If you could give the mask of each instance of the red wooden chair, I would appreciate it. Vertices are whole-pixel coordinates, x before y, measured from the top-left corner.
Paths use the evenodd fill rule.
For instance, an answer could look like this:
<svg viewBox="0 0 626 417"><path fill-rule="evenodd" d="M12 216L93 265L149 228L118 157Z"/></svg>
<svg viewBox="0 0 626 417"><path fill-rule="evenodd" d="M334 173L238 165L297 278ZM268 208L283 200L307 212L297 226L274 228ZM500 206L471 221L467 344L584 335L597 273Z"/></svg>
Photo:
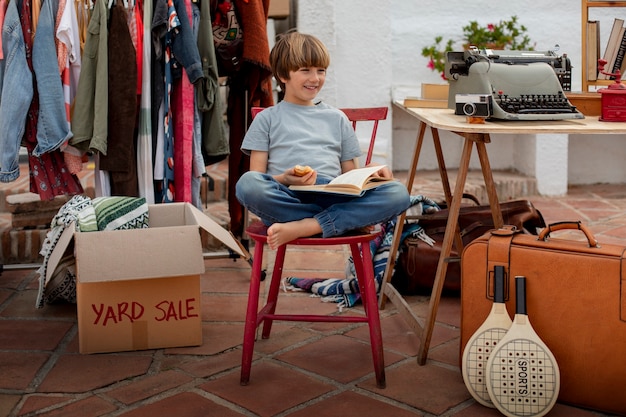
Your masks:
<svg viewBox="0 0 626 417"><path fill-rule="evenodd" d="M249 381L256 333L256 329L263 323L262 335L263 340L269 338L273 321L342 322L368 322L376 381L379 388L386 387L382 338L370 241L378 236L374 233L361 233L329 238L313 237L299 238L277 248L275 261L268 292L266 304L259 310L259 299L261 282L264 275L262 264L264 247L267 240L267 228L261 221L253 222L245 231L255 242L244 333L240 384L247 385ZM341 314L336 316L301 314L275 314L276 309L287 245L322 245L326 246L349 245L353 259L363 305L366 314L359 316ZM379 121L387 118L388 107L378 108L359 108L343 109L355 128L358 121L373 121L373 127L366 159L366 165L371 159ZM263 108L253 108L252 112L253 118Z"/></svg>

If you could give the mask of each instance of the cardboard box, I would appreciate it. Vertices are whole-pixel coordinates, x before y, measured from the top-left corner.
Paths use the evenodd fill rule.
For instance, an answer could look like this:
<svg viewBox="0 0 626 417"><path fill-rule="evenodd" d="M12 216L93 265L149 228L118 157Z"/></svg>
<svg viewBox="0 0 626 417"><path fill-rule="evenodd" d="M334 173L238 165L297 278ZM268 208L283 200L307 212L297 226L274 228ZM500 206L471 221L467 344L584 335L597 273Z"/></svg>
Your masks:
<svg viewBox="0 0 626 417"><path fill-rule="evenodd" d="M421 83L421 98L425 99L444 100L448 101L449 88L449 84L447 83L434 84L428 83Z"/></svg>
<svg viewBox="0 0 626 417"><path fill-rule="evenodd" d="M279 19L288 17L290 13L290 0L270 0L268 15L269 18Z"/></svg>
<svg viewBox="0 0 626 417"><path fill-rule="evenodd" d="M77 232L73 226L66 228L51 254L47 271L50 276L70 243L74 241L74 254L76 259L79 353L111 352L202 345L200 276L205 270L199 227L213 235L246 260L250 255L230 233L192 205L185 203L149 205L149 228L141 229L91 232Z"/></svg>

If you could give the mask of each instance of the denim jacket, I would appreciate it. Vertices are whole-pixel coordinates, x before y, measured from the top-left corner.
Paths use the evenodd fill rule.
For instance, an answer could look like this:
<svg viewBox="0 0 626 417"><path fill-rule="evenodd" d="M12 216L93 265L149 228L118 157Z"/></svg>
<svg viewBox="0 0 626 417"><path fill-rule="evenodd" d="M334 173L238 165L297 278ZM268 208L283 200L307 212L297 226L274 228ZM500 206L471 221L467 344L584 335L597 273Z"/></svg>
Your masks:
<svg viewBox="0 0 626 417"><path fill-rule="evenodd" d="M62 81L59 73L55 42L55 23L57 10L53 10L53 1L43 1L37 25L37 35L34 40L32 53L33 67L36 77L39 100L39 111L37 125L37 145L32 152L34 156L39 156L44 153L58 149L64 142L72 136L67 120Z"/></svg>
<svg viewBox="0 0 626 417"><path fill-rule="evenodd" d="M18 1L11 1L8 6L2 31L2 46L5 53L4 72L0 104L0 182L10 182L16 180L19 176L19 149L25 130L26 117L34 94L32 74L27 64L25 46L20 19L17 7Z"/></svg>
<svg viewBox="0 0 626 417"><path fill-rule="evenodd" d="M174 6L180 22L179 29L172 39L172 55L181 71L180 64L184 68L191 83L195 84L202 79L204 75L201 60L196 41L191 24L190 17L185 6L185 0L174 0ZM154 14L152 24L152 31L156 37L154 46L157 57L161 57L163 47L162 42L167 31L167 27L168 17L166 0L156 0L155 5ZM175 74L173 78L178 78Z"/></svg>

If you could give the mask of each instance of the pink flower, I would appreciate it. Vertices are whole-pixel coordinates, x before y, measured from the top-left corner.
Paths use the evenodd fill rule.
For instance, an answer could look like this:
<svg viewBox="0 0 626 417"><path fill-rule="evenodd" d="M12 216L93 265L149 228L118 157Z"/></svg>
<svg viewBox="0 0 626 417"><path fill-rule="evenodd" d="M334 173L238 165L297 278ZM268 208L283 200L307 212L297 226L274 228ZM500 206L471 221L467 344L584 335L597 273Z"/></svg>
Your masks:
<svg viewBox="0 0 626 417"><path fill-rule="evenodd" d="M488 24L487 27L488 30L492 32L493 32L495 28L494 24Z"/></svg>
<svg viewBox="0 0 626 417"><path fill-rule="evenodd" d="M432 70L436 69L435 68L435 65L433 59L430 59L427 65L428 68Z"/></svg>

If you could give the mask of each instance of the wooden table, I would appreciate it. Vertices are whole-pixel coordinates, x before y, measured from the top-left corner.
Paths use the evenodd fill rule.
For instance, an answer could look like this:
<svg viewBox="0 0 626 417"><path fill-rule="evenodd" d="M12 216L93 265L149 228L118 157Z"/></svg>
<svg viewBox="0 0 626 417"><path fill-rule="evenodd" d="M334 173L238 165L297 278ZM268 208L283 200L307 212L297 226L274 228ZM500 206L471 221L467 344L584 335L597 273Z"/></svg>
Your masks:
<svg viewBox="0 0 626 417"><path fill-rule="evenodd" d="M423 365L426 361L446 272L453 243L460 249L462 245L457 229L459 213L473 146L475 145L478 155L495 227L499 229L503 224L502 215L485 145L491 141L489 134L626 134L626 123L600 122L597 117L588 117L584 119L549 121L512 121L490 120L483 124L469 124L464 116L456 116L451 109L407 108L396 102L395 106L409 113L420 121L420 125L407 180L407 189L411 192L426 128L430 126L445 198L449 209L449 216L425 322L421 324L419 319L390 282L401 237L402 227L406 219L406 212L399 217L391 246L380 296L380 308L384 309L387 298L391 301L421 340L417 358L418 364ZM439 129L452 132L463 138L464 144L459 164L454 193L451 191L439 136Z"/></svg>

